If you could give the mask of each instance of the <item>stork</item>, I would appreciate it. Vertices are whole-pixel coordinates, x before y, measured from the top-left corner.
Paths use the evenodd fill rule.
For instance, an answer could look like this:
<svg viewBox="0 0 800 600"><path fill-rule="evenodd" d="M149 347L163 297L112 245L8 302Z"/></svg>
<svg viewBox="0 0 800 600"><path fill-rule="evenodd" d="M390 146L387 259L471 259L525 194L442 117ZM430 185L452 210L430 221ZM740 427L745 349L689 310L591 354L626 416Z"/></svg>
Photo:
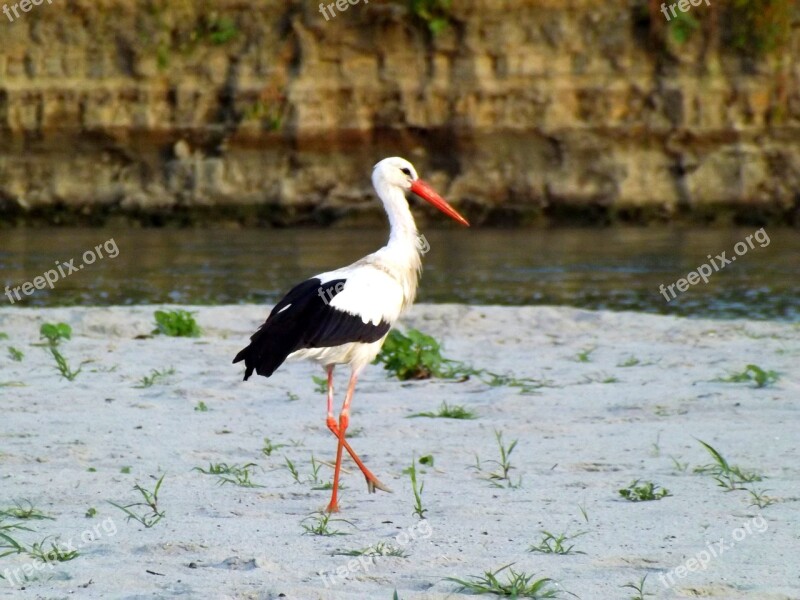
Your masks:
<svg viewBox="0 0 800 600"><path fill-rule="evenodd" d="M233 362L245 362L245 382L254 372L269 378L286 359L309 359L321 365L327 373L327 426L338 439L331 498L326 511L338 512L338 489L343 450L347 451L365 477L369 492L390 491L364 464L345 438L350 419L350 408L357 380L364 368L376 358L391 328L414 301L421 269L419 234L405 195L407 191L413 192L453 219L467 226L469 222L418 176L411 163L401 157L391 157L380 161L373 168L372 183L386 211L390 225L390 236L386 246L346 267L319 274L296 285L274 307L266 320L251 337L249 345L237 354ZM350 366L350 380L337 422L334 415L333 372L338 363Z"/></svg>

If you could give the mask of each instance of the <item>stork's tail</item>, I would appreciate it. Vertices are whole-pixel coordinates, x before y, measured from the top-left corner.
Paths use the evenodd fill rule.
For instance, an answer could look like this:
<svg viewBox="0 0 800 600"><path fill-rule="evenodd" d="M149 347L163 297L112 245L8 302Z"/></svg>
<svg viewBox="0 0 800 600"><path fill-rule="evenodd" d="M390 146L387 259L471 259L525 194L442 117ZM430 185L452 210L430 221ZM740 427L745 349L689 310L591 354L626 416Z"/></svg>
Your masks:
<svg viewBox="0 0 800 600"><path fill-rule="evenodd" d="M249 345L240 351L233 360L233 364L244 361L246 367L244 377L245 382L255 372L259 375L270 377L286 359L292 350L291 346L281 339L280 332L269 331L271 328L264 324L253 334Z"/></svg>

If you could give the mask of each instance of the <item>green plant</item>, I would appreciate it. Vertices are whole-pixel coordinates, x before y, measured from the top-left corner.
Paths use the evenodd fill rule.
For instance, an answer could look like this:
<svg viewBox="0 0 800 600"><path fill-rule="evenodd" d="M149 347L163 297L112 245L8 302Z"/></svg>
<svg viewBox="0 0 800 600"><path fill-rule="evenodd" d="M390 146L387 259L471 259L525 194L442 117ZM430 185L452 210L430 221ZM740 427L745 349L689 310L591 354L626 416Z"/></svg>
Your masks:
<svg viewBox="0 0 800 600"><path fill-rule="evenodd" d="M154 313L157 328L151 333L156 334L161 334L173 337L197 337L201 335L201 330L194 318L194 313L181 309L166 311L159 310Z"/></svg>
<svg viewBox="0 0 800 600"><path fill-rule="evenodd" d="M270 456L275 451L288 445L284 444L273 444L270 439L265 437L264 440L264 444L262 448L262 453L266 456Z"/></svg>
<svg viewBox="0 0 800 600"><path fill-rule="evenodd" d="M53 520L53 518L48 516L41 511L35 508L29 500L23 500L22 502L18 501L13 502L15 506L0 510L0 519L7 517L23 520L45 520L43 519Z"/></svg>
<svg viewBox="0 0 800 600"><path fill-rule="evenodd" d="M775 503L776 499L766 495L766 490L759 490L755 487L747 490L751 497L753 501L748 506L756 506L762 509L767 507Z"/></svg>
<svg viewBox="0 0 800 600"><path fill-rule="evenodd" d="M12 360L17 362L21 362L24 357L24 353L18 349L12 346L11 345L8 349L9 356Z"/></svg>
<svg viewBox="0 0 800 600"><path fill-rule="evenodd" d="M435 466L434 465L434 459L433 455L426 455L419 458L419 464L431 467Z"/></svg>
<svg viewBox="0 0 800 600"><path fill-rule="evenodd" d="M424 482L418 484L416 466L416 461L414 457L412 457L411 466L403 470L403 473L409 475L415 502L413 514L417 515L421 519L425 518L425 513L429 511L423 507L422 500L422 493L424 489Z"/></svg>
<svg viewBox="0 0 800 600"><path fill-rule="evenodd" d="M450 13L452 0L408 0L409 10L413 16L425 24L432 35L438 35L446 29L451 19Z"/></svg>
<svg viewBox="0 0 800 600"><path fill-rule="evenodd" d="M632 502L652 501L659 500L672 494L669 491L650 481L645 481L640 484L640 480L634 480L628 487L619 490L619 495L623 498Z"/></svg>
<svg viewBox="0 0 800 600"><path fill-rule="evenodd" d="M687 462L680 462L676 457L670 456L671 461L672 459L674 469L679 472L684 472L688 469L689 463Z"/></svg>
<svg viewBox="0 0 800 600"><path fill-rule="evenodd" d="M72 370L69 366L65 357L60 352L55 345L51 345L49 349L55 360L57 369L62 377L63 377L69 381L73 381L80 373L82 371L82 367L86 361L81 363L77 370Z"/></svg>
<svg viewBox="0 0 800 600"><path fill-rule="evenodd" d="M511 470L515 468L511 464L510 457L518 443L518 439L516 439L507 446L503 443L501 430L494 430L495 436L500 452L500 461L491 460L486 462L494 463L499 466L499 470L489 474L489 479L491 480L494 487L500 487L517 488L521 486L521 476L515 484L509 476ZM501 485L502 481L506 482L505 486Z"/></svg>
<svg viewBox="0 0 800 600"><path fill-rule="evenodd" d="M41 542L33 543L30 548L25 551L31 557L46 563L53 562L66 562L75 559L80 553L76 550L65 550L60 548L58 544L54 542L50 542L50 548L45 550L45 544L49 538L45 538Z"/></svg>
<svg viewBox="0 0 800 600"><path fill-rule="evenodd" d="M676 16L670 20L668 26L669 32L673 40L678 44L684 44L691 38L695 31L700 28L700 22L689 13L678 12Z"/></svg>
<svg viewBox="0 0 800 600"><path fill-rule="evenodd" d="M387 337L375 362L384 364L384 369L391 372L402 381L414 379L424 379L444 376L443 365L445 359L441 355L439 343L432 337L412 328L408 330L406 335L397 330L392 330Z"/></svg>
<svg viewBox="0 0 800 600"><path fill-rule="evenodd" d="M402 549L385 542L379 542L380 543L360 549L352 550L337 550L331 553L332 555L355 556L371 556L375 557L386 556L405 558L409 555Z"/></svg>
<svg viewBox="0 0 800 600"><path fill-rule="evenodd" d="M61 322L56 324L48 323L41 325L40 330L40 337L45 339L50 346L56 346L63 340L67 340L71 339L72 328L68 324Z"/></svg>
<svg viewBox="0 0 800 600"><path fill-rule="evenodd" d="M578 362L586 363L591 361L590 355L596 350L596 347L591 347L581 351L576 355L575 360Z"/></svg>
<svg viewBox="0 0 800 600"><path fill-rule="evenodd" d="M762 388L771 385L779 380L779 373L771 370L765 371L757 365L749 364L743 371L729 375L728 377L716 379L719 381L729 383L754 382L756 388Z"/></svg>
<svg viewBox="0 0 800 600"><path fill-rule="evenodd" d="M701 440L697 440L709 453L714 461L712 465L703 465L694 469L694 473L710 473L717 482L719 486L724 488L729 491L743 488L742 484L755 482L763 480L761 476L754 472L746 470L736 465L732 465L713 447Z"/></svg>
<svg viewBox="0 0 800 600"><path fill-rule="evenodd" d="M636 595L631 597L630 600L645 600L645 596L652 596L653 594L645 591L644 589L647 576L648 575L644 575L639 581L638 583L629 583L620 587L624 589L627 588L634 590L636 593Z"/></svg>
<svg viewBox="0 0 800 600"><path fill-rule="evenodd" d="M352 526L351 522L344 519L333 519L330 513L324 512L320 512L315 515L311 515L305 518L301 521L301 525L304 530L304 535L333 536L344 535L348 535L347 533L336 529L331 529L330 524L337 522L343 522ZM305 523L310 520L312 523Z"/></svg>
<svg viewBox="0 0 800 600"><path fill-rule="evenodd" d="M473 576L468 580L449 577L445 579L459 585L458 591L468 591L474 594L491 594L514 598L528 598L541 599L558 597L558 590L553 588L554 581L548 577L535 580L533 575L511 569L513 562L494 571L486 571L483 576ZM500 581L496 576L507 569L506 581Z"/></svg>
<svg viewBox="0 0 800 600"><path fill-rule="evenodd" d="M573 550L574 544L567 546L566 543L567 542L587 533L587 532L579 532L573 535L568 535L565 531L557 536L547 531L542 531L543 536L538 545L531 545L528 549L529 552L536 552L540 553L565 555L570 554L586 554L581 551Z"/></svg>
<svg viewBox="0 0 800 600"><path fill-rule="evenodd" d="M640 360L637 358L632 356L620 363L616 365L623 368L636 366L640 364Z"/></svg>
<svg viewBox="0 0 800 600"><path fill-rule="evenodd" d="M440 405L438 412L424 412L411 414L406 418L415 418L419 417L434 418L467 419L477 419L478 415L474 412L460 405L448 405L446 401Z"/></svg>
<svg viewBox="0 0 800 600"><path fill-rule="evenodd" d="M5 340L9 339L9 338L8 334L4 332L0 332L0 340Z"/></svg>
<svg viewBox="0 0 800 600"><path fill-rule="evenodd" d="M88 508L85 514L86 519L87 518L94 518L97 514L97 509L93 507L89 507L91 508Z"/></svg>
<svg viewBox="0 0 800 600"><path fill-rule="evenodd" d="M252 469L258 466L254 463L248 463L240 466L235 464L229 465L226 463L210 463L208 469L204 469L200 467L195 467L194 470L207 475L217 475L219 485L224 485L229 483L242 487L250 488L265 487L254 483L251 479Z"/></svg>
<svg viewBox="0 0 800 600"><path fill-rule="evenodd" d="M315 385L315 393L325 394L327 391L327 379L323 377L312 376L312 379Z"/></svg>
<svg viewBox="0 0 800 600"><path fill-rule="evenodd" d="M161 370L152 369L150 375L141 377L138 385L134 386L136 388L147 388L153 386L157 382L175 373L175 369L171 367L167 369Z"/></svg>
<svg viewBox="0 0 800 600"><path fill-rule="evenodd" d="M196 405L193 410L196 412L207 412L211 409L206 405L204 401L199 401Z"/></svg>
<svg viewBox="0 0 800 600"><path fill-rule="evenodd" d="M3 523L0 516L0 558L13 554L17 554L25 552L24 545L11 536L9 532L16 531L30 531L32 530L20 523Z"/></svg>
<svg viewBox="0 0 800 600"><path fill-rule="evenodd" d="M155 525L165 516L165 512L158 507L158 495L165 476L165 474L158 479L153 491L149 491L137 483L133 489L138 492L142 497L143 501L132 503L124 506L110 501L106 501L113 506L123 511L127 516L128 522L132 519L142 524L147 528L151 528ZM137 507L143 507L149 510L140 514L131 510Z"/></svg>

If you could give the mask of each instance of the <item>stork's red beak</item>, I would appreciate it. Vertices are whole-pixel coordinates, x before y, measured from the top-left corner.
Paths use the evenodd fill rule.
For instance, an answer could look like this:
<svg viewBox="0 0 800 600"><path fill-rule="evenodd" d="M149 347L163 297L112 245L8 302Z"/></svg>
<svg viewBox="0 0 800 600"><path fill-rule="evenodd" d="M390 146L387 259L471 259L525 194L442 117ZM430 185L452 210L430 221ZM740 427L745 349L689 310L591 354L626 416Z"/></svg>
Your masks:
<svg viewBox="0 0 800 600"><path fill-rule="evenodd" d="M469 226L469 222L462 216L451 206L435 191L426 183L419 178L411 184L411 191L428 202L435 207L448 216L464 225Z"/></svg>

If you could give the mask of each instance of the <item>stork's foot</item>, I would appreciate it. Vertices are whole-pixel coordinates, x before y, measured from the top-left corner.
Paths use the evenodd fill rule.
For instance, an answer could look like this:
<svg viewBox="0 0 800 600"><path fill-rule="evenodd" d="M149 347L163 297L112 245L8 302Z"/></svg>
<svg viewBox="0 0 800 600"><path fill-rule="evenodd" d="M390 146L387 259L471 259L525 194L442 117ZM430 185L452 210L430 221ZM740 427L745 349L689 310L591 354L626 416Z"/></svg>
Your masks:
<svg viewBox="0 0 800 600"><path fill-rule="evenodd" d="M369 493L375 493L376 489L389 493L393 493L392 490L383 484L376 478L372 477L374 478L366 477L367 484Z"/></svg>

